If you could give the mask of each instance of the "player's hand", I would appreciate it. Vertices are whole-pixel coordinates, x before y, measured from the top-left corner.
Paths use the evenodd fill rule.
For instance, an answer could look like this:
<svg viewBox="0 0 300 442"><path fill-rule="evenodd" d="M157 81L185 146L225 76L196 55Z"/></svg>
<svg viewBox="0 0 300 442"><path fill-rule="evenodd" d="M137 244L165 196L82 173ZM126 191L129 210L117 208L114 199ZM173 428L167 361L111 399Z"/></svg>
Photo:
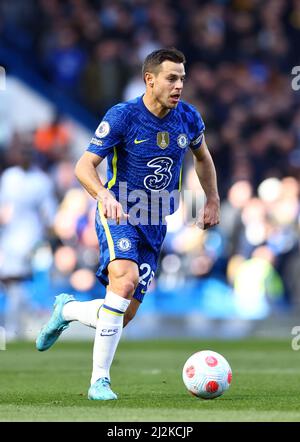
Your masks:
<svg viewBox="0 0 300 442"><path fill-rule="evenodd" d="M105 218L115 220L117 221L117 224L119 224L120 220L124 219L128 219L129 215L125 213L124 212L122 206L107 189L103 189L98 195L98 200L101 202L102 206L102 211Z"/></svg>
<svg viewBox="0 0 300 442"><path fill-rule="evenodd" d="M214 198L207 199L204 209L200 215L197 224L201 229L207 229L219 224L220 220L220 201L218 197L214 197Z"/></svg>

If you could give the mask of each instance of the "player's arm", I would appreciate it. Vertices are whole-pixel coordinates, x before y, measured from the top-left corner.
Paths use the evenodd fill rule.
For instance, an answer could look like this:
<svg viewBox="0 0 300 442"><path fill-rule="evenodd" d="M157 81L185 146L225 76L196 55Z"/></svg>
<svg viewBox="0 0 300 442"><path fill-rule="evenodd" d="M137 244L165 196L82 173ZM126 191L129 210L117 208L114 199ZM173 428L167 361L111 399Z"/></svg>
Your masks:
<svg viewBox="0 0 300 442"><path fill-rule="evenodd" d="M102 207L103 213L106 218L116 219L118 221L123 218L128 216L124 213L121 205L103 185L97 172L97 168L103 159L103 158L98 155L88 151L86 151L77 162L75 169L75 174L78 180L91 196L102 203Z"/></svg>
<svg viewBox="0 0 300 442"><path fill-rule="evenodd" d="M203 135L202 142L199 148L193 150L195 170L199 179L199 181L205 193L207 199L204 209L203 225L205 229L217 225L220 221L220 200L218 192L216 171L214 164Z"/></svg>
<svg viewBox="0 0 300 442"><path fill-rule="evenodd" d="M102 162L103 158L91 152L86 151L81 157L78 161L75 167L75 174L77 178L82 185L93 198L97 199L99 195L106 190L99 177L97 170L98 165Z"/></svg>

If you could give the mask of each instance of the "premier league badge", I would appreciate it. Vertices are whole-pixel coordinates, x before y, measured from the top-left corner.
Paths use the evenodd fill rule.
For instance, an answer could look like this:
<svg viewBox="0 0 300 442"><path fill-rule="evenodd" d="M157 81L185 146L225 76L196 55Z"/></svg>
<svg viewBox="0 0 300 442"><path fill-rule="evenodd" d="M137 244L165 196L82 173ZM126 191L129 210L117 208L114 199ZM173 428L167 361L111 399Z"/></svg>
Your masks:
<svg viewBox="0 0 300 442"><path fill-rule="evenodd" d="M106 121L102 121L97 128L95 133L97 137L102 138L106 137L109 134L110 130L110 126L108 122Z"/></svg>

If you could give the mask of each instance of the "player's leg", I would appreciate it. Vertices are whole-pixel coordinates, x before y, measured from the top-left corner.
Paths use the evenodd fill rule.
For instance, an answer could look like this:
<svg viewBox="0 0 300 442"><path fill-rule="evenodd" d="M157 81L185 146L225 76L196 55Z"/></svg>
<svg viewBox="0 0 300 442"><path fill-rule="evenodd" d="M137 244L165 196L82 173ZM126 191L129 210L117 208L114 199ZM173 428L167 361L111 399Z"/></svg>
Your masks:
<svg viewBox="0 0 300 442"><path fill-rule="evenodd" d="M96 300L85 302L79 302L71 295L63 293L57 296L54 305L54 310L48 322L40 331L36 341L36 348L40 351L44 351L50 348L57 340L64 330L68 328L71 321L77 320L89 326L96 328L97 317L99 309L105 300ZM96 229L98 237L101 260L97 275L104 285L108 285L107 268L109 264L115 257L115 247L120 236L119 234L120 226L108 226L108 221L102 218L102 222L99 210L97 208L96 215ZM134 230L129 225L131 241L134 246ZM125 231L120 234L126 237L128 232Z"/></svg>
<svg viewBox="0 0 300 442"><path fill-rule="evenodd" d="M76 301L72 295L62 294L56 297L55 308L53 314L45 327L43 327L36 341L36 346L39 351L44 351L50 348L56 341L62 332L68 327L70 322L77 321L89 327L96 329L99 310L105 299L97 299L90 301ZM124 327L133 319L141 303L135 299L132 299L124 316ZM61 309L61 313L57 310ZM60 318L58 321L58 314Z"/></svg>
<svg viewBox="0 0 300 442"><path fill-rule="evenodd" d="M139 279L139 272L138 265L133 261L122 259L116 259L108 264L108 276L109 282L104 302L99 312L96 329L93 354L93 370L91 380L91 385L88 395L89 399L98 400L104 400L115 399L118 397L110 390L110 369L123 329L124 316L137 286Z"/></svg>
<svg viewBox="0 0 300 442"><path fill-rule="evenodd" d="M78 321L83 324L87 326L92 328L96 328L97 319L99 310L103 303L105 299L96 299L89 301L79 301L75 300L64 305L62 312L64 319L71 322Z"/></svg>
<svg viewBox="0 0 300 442"><path fill-rule="evenodd" d="M132 298L128 308L127 309L125 313L124 318L123 328L134 318L141 304L141 302L134 298Z"/></svg>
<svg viewBox="0 0 300 442"><path fill-rule="evenodd" d="M76 301L70 302L64 305L62 312L64 319L71 322L77 321L87 326L92 328L96 328L97 321L100 308L104 302L104 299L96 299L91 301ZM124 318L124 327L133 319L141 303L133 298L130 303L128 308L125 313Z"/></svg>
<svg viewBox="0 0 300 442"><path fill-rule="evenodd" d="M90 301L81 302L76 300L72 295L66 294L61 294L56 297L54 306L54 310L48 322L41 330L36 341L36 348L40 351L44 351L50 348L57 340L63 331L68 328L71 321L78 321L92 328L96 328L99 310L105 299L97 299ZM130 306L124 317L124 327L132 319L138 309L139 303L133 302ZM104 262L101 268L102 276L102 280L104 280L106 267L108 263Z"/></svg>
<svg viewBox="0 0 300 442"><path fill-rule="evenodd" d="M70 322L65 319L62 314L63 309L65 305L72 301L75 301L75 298L71 295L64 293L56 297L54 305L54 309L52 314L49 320L45 326L41 329L37 337L36 342L36 348L40 351L44 351L50 348L57 340L63 331L69 327Z"/></svg>

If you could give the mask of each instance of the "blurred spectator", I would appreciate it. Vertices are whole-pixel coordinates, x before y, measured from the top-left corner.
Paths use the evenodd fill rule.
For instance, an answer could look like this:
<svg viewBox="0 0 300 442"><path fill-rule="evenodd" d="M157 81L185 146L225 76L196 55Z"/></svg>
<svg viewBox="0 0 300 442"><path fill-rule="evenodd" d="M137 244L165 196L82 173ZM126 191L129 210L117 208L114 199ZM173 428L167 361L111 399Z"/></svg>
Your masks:
<svg viewBox="0 0 300 442"><path fill-rule="evenodd" d="M83 72L81 89L84 102L90 108L97 114L104 113L106 109L117 103L120 97L128 79L127 68L121 56L123 48L121 42L115 39L107 39L97 44L87 65Z"/></svg>
<svg viewBox="0 0 300 442"><path fill-rule="evenodd" d="M86 55L84 51L80 46L79 41L79 36L75 30L66 26L61 29L60 28L55 36L53 47L49 48L44 57L45 57L44 63L47 76L54 85L70 94L76 94L76 91L79 85L80 76L85 64L86 59Z"/></svg>
<svg viewBox="0 0 300 442"><path fill-rule="evenodd" d="M69 150L70 144L70 134L67 128L62 121L61 117L56 114L52 121L46 126L38 128L35 133L34 140L34 145L39 154L39 163L47 169L52 165L59 161L63 160L68 159Z"/></svg>
<svg viewBox="0 0 300 442"><path fill-rule="evenodd" d="M284 286L281 278L274 267L274 255L268 247L262 246L255 249L250 259L246 260L239 265L236 270L236 274L234 278L234 287L235 305L238 317L245 319L263 319L270 313L271 309L270 304L276 304L280 305L280 301L284 300Z"/></svg>
<svg viewBox="0 0 300 442"><path fill-rule="evenodd" d="M137 96L141 96L144 92L145 88L145 84L142 78L141 73L141 69L139 69L131 79L129 82L126 86L123 93L123 101L128 101L133 99L137 97Z"/></svg>
<svg viewBox="0 0 300 442"><path fill-rule="evenodd" d="M0 189L0 278L4 286L7 297L6 316L6 329L8 338L17 337L21 328L20 316L24 308L25 298L20 283L32 276L31 260L34 249L42 241L47 238L48 230L52 225L56 208L56 202L52 182L48 176L33 164L33 150L31 146L23 143L14 152L14 160L15 166L7 168L1 176Z"/></svg>

